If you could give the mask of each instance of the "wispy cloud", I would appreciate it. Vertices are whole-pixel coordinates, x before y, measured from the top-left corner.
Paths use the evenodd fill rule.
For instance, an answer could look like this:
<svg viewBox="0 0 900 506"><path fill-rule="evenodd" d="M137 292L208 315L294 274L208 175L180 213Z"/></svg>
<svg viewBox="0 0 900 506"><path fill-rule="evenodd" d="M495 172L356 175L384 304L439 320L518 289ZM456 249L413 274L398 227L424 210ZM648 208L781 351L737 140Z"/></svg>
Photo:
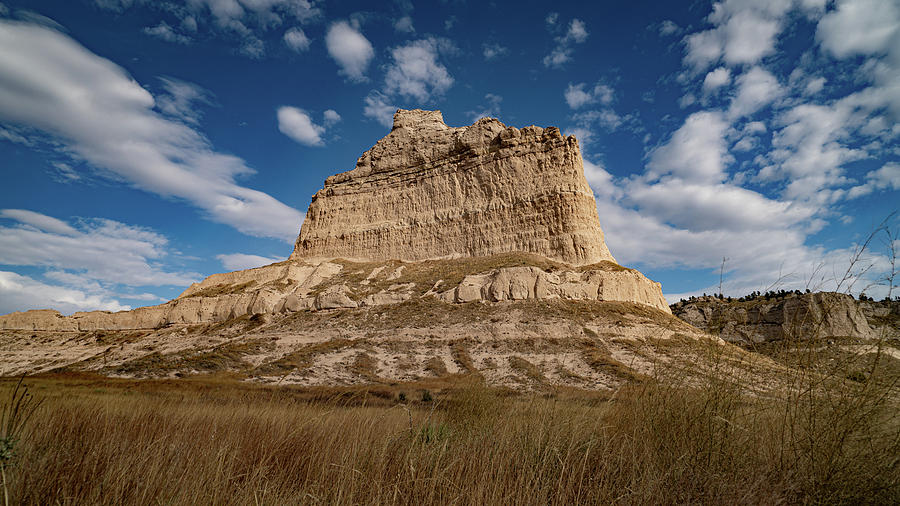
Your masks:
<svg viewBox="0 0 900 506"><path fill-rule="evenodd" d="M165 197L176 197L192 203L209 219L229 225L246 234L293 241L303 214L265 193L238 185L234 179L254 173L240 158L215 151L206 137L182 122L170 120L153 110L158 101L116 64L92 53L66 35L39 25L0 20L0 72L8 78L0 82L0 120L42 131L59 141L65 152L138 188Z"/></svg>

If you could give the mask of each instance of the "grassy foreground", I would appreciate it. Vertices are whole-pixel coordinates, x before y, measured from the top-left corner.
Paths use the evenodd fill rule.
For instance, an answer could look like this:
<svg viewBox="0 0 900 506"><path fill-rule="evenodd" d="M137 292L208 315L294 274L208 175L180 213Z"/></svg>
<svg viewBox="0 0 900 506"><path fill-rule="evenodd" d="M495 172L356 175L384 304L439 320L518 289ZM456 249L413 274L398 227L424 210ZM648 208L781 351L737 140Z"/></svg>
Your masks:
<svg viewBox="0 0 900 506"><path fill-rule="evenodd" d="M525 395L487 389L463 378L425 394L421 384L372 389L318 390L253 386L222 378L144 381L114 380L84 376L28 378L29 391L42 401L30 422L17 435L12 458L4 463L10 504L504 504L714 503L741 504L809 503L896 504L900 498L900 431L892 383L851 381L823 390L798 388L780 399L745 396L737 386L719 378L689 388L673 378L652 380L612 393L565 392ZM5 380L1 394L6 400L15 381Z"/></svg>

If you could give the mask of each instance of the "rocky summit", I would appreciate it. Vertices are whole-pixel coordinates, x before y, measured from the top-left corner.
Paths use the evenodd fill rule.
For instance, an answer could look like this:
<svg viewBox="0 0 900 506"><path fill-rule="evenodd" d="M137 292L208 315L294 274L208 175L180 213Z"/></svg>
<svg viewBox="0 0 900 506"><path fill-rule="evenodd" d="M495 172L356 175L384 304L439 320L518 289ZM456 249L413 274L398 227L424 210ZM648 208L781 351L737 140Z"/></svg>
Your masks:
<svg viewBox="0 0 900 506"><path fill-rule="evenodd" d="M353 170L332 176L313 198L291 256L285 261L253 269L213 275L187 288L178 298L160 305L119 312L91 311L65 316L51 309L0 315L0 375L63 370L92 371L115 376L168 376L230 370L260 381L269 379L309 385L410 381L449 374L475 374L494 384L540 383L586 387L612 387L634 375L649 373L650 356L671 357L671 350L697 341L722 342L672 317L659 285L635 270L618 265L605 244L593 194L586 181L577 141L553 127L509 127L494 119L481 119L469 127L447 127L439 111L399 110L390 133L362 155ZM658 340L669 340L666 354L654 352Z"/></svg>
<svg viewBox="0 0 900 506"><path fill-rule="evenodd" d="M614 260L605 243L593 194L585 178L579 147L574 136L564 137L557 128L530 126L520 129L508 126L495 119L482 118L471 126L452 128L445 125L440 111L400 110L394 116L393 130L359 158L355 169L329 177L324 188L314 195L291 258L343 258L369 261L388 260L418 261L427 259L484 256L512 252L527 252L576 266Z"/></svg>

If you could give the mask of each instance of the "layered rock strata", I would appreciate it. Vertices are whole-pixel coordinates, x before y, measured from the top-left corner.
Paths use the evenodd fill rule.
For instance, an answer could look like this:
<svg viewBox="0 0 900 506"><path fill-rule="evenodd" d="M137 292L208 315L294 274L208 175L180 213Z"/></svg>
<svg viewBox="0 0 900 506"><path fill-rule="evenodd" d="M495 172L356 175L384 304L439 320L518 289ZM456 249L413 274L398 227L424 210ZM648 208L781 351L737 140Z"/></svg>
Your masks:
<svg viewBox="0 0 900 506"><path fill-rule="evenodd" d="M433 297L446 303L493 302L548 299L637 302L670 314L659 284L648 279L639 272L607 262L581 268L568 268L563 264L552 264L536 256L507 255L483 258L477 261L462 260L419 263L388 262L363 264L345 261L325 262L314 264L292 260L254 269L214 275L190 287L177 299L160 305L113 313L104 311L79 312L67 317L53 310L26 311L0 316L0 329L72 331L150 329L176 324L216 323L247 315L277 315L300 311L314 311L377 306ZM482 265L485 270L468 275L466 269Z"/></svg>
<svg viewBox="0 0 900 506"><path fill-rule="evenodd" d="M845 294L829 292L817 292L800 295L792 295L779 300L760 299L742 302L729 302L713 297L706 297L672 305L673 314L694 326L714 334L727 341L734 342L755 343L793 339L809 339L839 337L849 337L866 339L889 335L897 329L888 329L878 332L870 325L863 309L857 301Z"/></svg>
<svg viewBox="0 0 900 506"><path fill-rule="evenodd" d="M355 169L329 177L323 189L314 195L293 251L292 259L422 260L427 259L484 256L509 252L529 252L573 265L584 265L614 260L605 244L593 194L585 179L579 147L574 136L564 137L556 127L509 127L495 119L482 118L469 127L451 128L444 123L440 111L400 110L395 114L393 130L359 158Z"/></svg>

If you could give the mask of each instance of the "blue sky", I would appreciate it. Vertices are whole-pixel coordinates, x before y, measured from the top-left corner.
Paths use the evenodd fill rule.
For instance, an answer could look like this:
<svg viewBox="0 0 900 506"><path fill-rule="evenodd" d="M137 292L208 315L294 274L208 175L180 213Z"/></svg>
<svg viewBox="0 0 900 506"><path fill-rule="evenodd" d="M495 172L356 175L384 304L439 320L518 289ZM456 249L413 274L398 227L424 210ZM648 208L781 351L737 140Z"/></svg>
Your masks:
<svg viewBox="0 0 900 506"><path fill-rule="evenodd" d="M726 256L724 292L737 295L771 287L832 289L848 269L857 245L900 203L900 5L894 0L758 0L561 3L531 2L317 2L301 0L31 0L0 3L0 280L0 313L47 306L62 310L123 309L162 302L207 275L287 258L312 195L329 175L354 168L356 158L388 132L395 108L441 109L448 125L461 126L487 115L514 126L555 126L578 137L609 247L618 260L661 282L668 299L717 290L722 259ZM892 242L880 234L852 269L859 276L850 289L883 296Z"/></svg>

